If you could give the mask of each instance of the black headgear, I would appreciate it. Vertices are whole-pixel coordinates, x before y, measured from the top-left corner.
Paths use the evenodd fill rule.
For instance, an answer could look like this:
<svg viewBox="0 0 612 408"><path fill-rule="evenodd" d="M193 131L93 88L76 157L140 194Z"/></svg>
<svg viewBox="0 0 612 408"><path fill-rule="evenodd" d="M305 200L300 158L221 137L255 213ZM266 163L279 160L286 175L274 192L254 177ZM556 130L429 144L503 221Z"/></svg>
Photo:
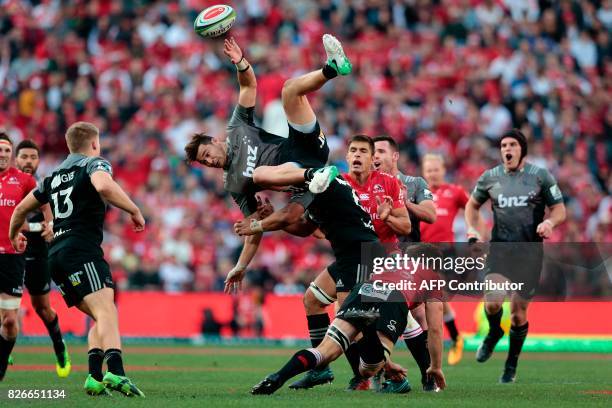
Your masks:
<svg viewBox="0 0 612 408"><path fill-rule="evenodd" d="M521 156L519 162L527 155L528 151L528 147L527 140L524 134L520 130L516 129L513 129L506 132L500 137L498 145L501 147L501 143L504 138L514 138L519 144L521 148Z"/></svg>

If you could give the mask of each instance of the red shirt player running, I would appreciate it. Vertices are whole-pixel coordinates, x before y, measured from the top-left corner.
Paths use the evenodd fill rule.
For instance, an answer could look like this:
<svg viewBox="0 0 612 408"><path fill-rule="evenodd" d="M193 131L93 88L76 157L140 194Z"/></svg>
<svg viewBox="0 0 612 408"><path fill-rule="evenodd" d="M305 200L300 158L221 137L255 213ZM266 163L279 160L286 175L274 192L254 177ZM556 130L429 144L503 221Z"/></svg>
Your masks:
<svg viewBox="0 0 612 408"><path fill-rule="evenodd" d="M346 157L349 168L349 172L343 175L355 191L359 200L359 203L370 216L373 222L374 229L382 243L399 243L398 235L406 235L410 233L411 227L409 216L404 204L402 189L398 181L395 177L372 168L374 145L372 139L364 135L356 135L350 141Z"/></svg>

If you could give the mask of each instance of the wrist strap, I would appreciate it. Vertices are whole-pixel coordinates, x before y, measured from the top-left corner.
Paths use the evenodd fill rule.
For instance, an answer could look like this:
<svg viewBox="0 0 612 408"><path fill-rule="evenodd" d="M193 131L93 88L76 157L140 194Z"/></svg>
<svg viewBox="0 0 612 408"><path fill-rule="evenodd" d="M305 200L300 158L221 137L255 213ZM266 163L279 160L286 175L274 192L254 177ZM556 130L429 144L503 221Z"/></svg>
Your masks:
<svg viewBox="0 0 612 408"><path fill-rule="evenodd" d="M261 232L265 231L263 229L262 222L258 220L253 219L250 223L250 227L251 231L256 232Z"/></svg>
<svg viewBox="0 0 612 408"><path fill-rule="evenodd" d="M247 60L242 56L240 60L236 63L234 64L239 72L243 72L247 70L250 66Z"/></svg>

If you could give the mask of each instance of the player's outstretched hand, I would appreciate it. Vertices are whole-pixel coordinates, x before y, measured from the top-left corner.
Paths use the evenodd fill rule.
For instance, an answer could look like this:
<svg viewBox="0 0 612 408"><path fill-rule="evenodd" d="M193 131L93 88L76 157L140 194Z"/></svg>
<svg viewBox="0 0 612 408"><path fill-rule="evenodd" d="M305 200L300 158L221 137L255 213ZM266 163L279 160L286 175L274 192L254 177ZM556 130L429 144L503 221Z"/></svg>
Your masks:
<svg viewBox="0 0 612 408"><path fill-rule="evenodd" d="M384 369L385 377L386 378L396 382L402 381L406 377L407 373L407 369L398 364L391 361L388 361L385 365Z"/></svg>
<svg viewBox="0 0 612 408"><path fill-rule="evenodd" d="M141 232L144 231L145 227L145 220L141 212L139 210L136 214L132 214L131 216L131 220L133 224L133 230L137 232Z"/></svg>
<svg viewBox="0 0 612 408"><path fill-rule="evenodd" d="M27 244L27 239L23 233L19 232L16 238L12 240L11 241L13 248L19 253L21 253L25 251Z"/></svg>
<svg viewBox="0 0 612 408"><path fill-rule="evenodd" d="M242 58L243 58L243 54L240 48L233 37L224 40L224 51L225 55L229 57L232 63L235 64L239 63Z"/></svg>
<svg viewBox="0 0 612 408"><path fill-rule="evenodd" d="M225 283L224 292L228 294L235 293L242 289L242 280L244 279L246 268L242 265L238 264L229 272L226 278Z"/></svg>
<svg viewBox="0 0 612 408"><path fill-rule="evenodd" d="M446 385L445 377L441 369L433 369L430 366L426 372L427 375L433 377L437 385L441 390L445 389Z"/></svg>
<svg viewBox="0 0 612 408"><path fill-rule="evenodd" d="M543 222L538 225L536 231L538 235L544 239L547 239L551 237L553 230L552 222L548 220L544 220Z"/></svg>
<svg viewBox="0 0 612 408"><path fill-rule="evenodd" d="M392 209L393 203L393 199L389 196L385 196L382 200L377 195L376 199L377 205L377 213L379 217L382 221L386 221L390 214Z"/></svg>
<svg viewBox="0 0 612 408"><path fill-rule="evenodd" d="M272 204L269 199L266 196L262 202L261 196L257 195L256 198L257 203L257 207L258 219L261 220L267 217L273 213L274 212L274 208Z"/></svg>

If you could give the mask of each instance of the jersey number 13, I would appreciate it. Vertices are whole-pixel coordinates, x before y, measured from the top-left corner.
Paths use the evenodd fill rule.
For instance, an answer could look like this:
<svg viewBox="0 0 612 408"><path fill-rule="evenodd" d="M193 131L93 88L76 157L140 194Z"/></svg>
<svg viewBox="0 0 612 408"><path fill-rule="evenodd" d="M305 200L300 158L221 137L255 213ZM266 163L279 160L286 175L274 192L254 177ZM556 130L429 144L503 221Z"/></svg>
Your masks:
<svg viewBox="0 0 612 408"><path fill-rule="evenodd" d="M69 188L59 191L59 197L57 192L52 194L51 197L53 201L54 207L54 212L55 218L68 218L72 214L74 206L70 196L73 190L73 187L69 187ZM62 210L59 210L61 206Z"/></svg>

